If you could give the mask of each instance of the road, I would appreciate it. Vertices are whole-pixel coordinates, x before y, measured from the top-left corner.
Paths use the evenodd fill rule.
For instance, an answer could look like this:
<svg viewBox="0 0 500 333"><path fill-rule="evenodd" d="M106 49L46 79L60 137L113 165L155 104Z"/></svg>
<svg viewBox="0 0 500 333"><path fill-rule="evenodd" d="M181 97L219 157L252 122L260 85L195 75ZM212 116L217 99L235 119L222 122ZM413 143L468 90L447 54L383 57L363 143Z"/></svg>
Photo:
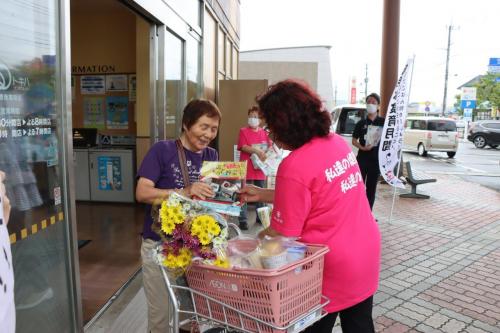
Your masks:
<svg viewBox="0 0 500 333"><path fill-rule="evenodd" d="M412 167L417 170L423 171L431 175L446 174L451 174L456 175L467 181L480 184L496 190L500 192L500 148L493 149L489 147L484 149L475 148L473 144L468 142L460 142L458 151L455 158L448 158L446 154L438 152L434 153L430 152L426 157L421 157L415 153L404 152L404 160L412 162Z"/></svg>

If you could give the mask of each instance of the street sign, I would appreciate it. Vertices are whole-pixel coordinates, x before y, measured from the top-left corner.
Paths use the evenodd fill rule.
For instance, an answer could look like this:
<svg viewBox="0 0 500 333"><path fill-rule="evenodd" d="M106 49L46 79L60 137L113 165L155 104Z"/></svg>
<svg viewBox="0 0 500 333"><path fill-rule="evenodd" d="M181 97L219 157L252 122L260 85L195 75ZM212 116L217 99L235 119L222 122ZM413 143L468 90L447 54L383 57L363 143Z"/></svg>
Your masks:
<svg viewBox="0 0 500 333"><path fill-rule="evenodd" d="M500 58L489 58L489 66L500 66Z"/></svg>
<svg viewBox="0 0 500 333"><path fill-rule="evenodd" d="M475 102L476 98L477 88L473 87L463 87L462 89L461 100L467 100L471 101L474 100Z"/></svg>
<svg viewBox="0 0 500 333"><path fill-rule="evenodd" d="M476 100L461 100L461 108L464 109L475 109L476 107Z"/></svg>
<svg viewBox="0 0 500 333"><path fill-rule="evenodd" d="M464 109L463 118L463 120L467 121L471 121L472 119L472 115L473 109L469 108L465 108L467 109Z"/></svg>
<svg viewBox="0 0 500 333"><path fill-rule="evenodd" d="M488 72L491 73L500 73L500 58L490 58L489 61L488 68Z"/></svg>

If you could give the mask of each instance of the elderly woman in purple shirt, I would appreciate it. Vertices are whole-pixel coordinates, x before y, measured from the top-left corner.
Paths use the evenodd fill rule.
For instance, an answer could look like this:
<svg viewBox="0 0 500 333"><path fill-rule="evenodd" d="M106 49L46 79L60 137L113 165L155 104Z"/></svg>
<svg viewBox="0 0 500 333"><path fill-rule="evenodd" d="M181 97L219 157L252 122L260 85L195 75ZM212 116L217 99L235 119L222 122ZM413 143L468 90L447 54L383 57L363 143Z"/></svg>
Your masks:
<svg viewBox="0 0 500 333"><path fill-rule="evenodd" d="M152 229L151 204L156 200L167 197L170 193L175 192L188 197L196 196L202 199L213 196L213 189L207 184L199 181L200 169L203 161L218 161L218 155L216 150L208 146L217 134L221 118L221 114L217 106L211 101L198 99L188 103L183 112L182 125L182 132L178 140L167 140L158 142L149 150L140 167L137 174L138 180L136 191L136 200L146 204L146 210L141 251L143 271L143 284L148 303L148 332L166 332L168 323L167 303L168 297L159 266L153 261L151 253L160 238ZM185 165L189 179L189 184L185 184L178 149L178 142L180 142L185 156Z"/></svg>

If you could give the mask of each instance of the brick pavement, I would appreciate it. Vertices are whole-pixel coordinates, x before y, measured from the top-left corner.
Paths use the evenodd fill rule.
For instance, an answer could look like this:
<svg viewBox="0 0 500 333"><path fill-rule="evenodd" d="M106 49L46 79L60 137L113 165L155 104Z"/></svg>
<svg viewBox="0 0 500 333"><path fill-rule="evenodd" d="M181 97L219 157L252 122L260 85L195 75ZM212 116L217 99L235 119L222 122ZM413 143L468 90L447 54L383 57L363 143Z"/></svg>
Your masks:
<svg viewBox="0 0 500 333"><path fill-rule="evenodd" d="M374 300L374 318L377 332L500 332L500 193L476 184L466 182L452 175L438 175L436 183L418 186L419 192L431 195L429 200L396 198L392 221L388 223L394 190L387 185L379 185L374 213L378 220L382 235L382 258L380 286Z"/></svg>

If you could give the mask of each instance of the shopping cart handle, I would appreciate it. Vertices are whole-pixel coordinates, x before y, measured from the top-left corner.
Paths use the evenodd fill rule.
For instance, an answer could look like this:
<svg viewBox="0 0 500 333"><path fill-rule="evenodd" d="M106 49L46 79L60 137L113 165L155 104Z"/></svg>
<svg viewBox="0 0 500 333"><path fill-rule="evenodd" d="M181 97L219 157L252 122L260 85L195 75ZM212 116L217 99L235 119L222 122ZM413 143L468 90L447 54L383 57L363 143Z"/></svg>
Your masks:
<svg viewBox="0 0 500 333"><path fill-rule="evenodd" d="M238 236L242 235L241 229L235 224L233 223L228 223L228 227L230 227L234 229L236 231L237 235Z"/></svg>

